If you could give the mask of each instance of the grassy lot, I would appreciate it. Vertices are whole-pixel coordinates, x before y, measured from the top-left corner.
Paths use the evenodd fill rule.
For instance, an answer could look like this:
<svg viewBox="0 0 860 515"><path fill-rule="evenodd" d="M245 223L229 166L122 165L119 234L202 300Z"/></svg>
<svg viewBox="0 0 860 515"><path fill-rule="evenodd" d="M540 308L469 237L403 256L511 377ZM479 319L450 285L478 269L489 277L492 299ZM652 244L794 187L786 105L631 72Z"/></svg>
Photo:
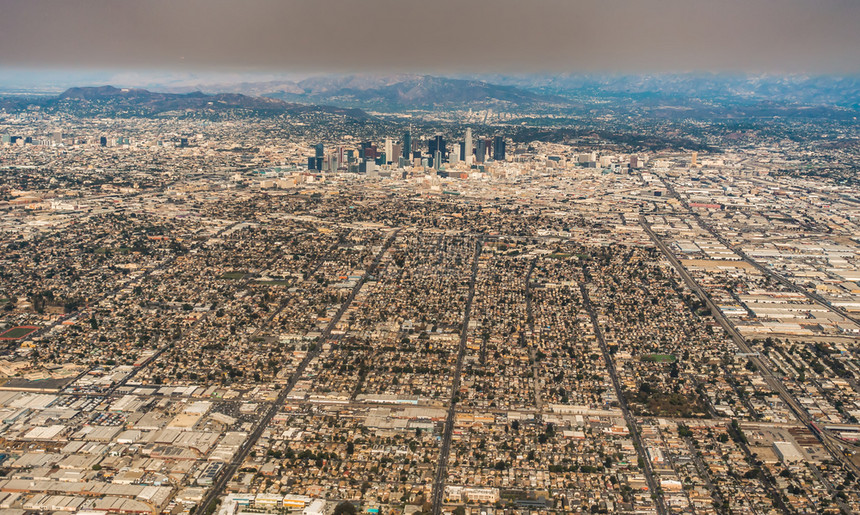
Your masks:
<svg viewBox="0 0 860 515"><path fill-rule="evenodd" d="M244 278L245 274L245 272L227 272L223 274L222 274L220 278L222 279L231 280L238 280Z"/></svg>
<svg viewBox="0 0 860 515"><path fill-rule="evenodd" d="M697 394L690 397L680 393L676 393L657 391L640 391L639 393L625 392L634 413L638 416L649 416L695 418L708 418L707 412L703 402Z"/></svg>
<svg viewBox="0 0 860 515"><path fill-rule="evenodd" d="M676 361L675 355L655 354L651 354L642 356L642 361L649 361L661 363L670 363Z"/></svg>
<svg viewBox="0 0 860 515"><path fill-rule="evenodd" d="M39 328L31 326L22 326L18 327L12 328L1 334L0 335L0 339L18 339L23 337L33 332Z"/></svg>

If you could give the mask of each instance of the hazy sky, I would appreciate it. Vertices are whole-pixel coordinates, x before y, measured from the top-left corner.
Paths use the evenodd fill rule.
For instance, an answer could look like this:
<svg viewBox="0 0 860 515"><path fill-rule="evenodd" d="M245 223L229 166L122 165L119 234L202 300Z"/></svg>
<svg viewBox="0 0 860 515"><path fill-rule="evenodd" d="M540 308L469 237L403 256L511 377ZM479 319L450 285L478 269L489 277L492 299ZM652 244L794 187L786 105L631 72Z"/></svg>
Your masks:
<svg viewBox="0 0 860 515"><path fill-rule="evenodd" d="M92 69L249 70L360 72L389 71L458 72L640 72L711 71L835 73L860 73L860 0L255 0L0 0L0 66L16 67Z"/></svg>

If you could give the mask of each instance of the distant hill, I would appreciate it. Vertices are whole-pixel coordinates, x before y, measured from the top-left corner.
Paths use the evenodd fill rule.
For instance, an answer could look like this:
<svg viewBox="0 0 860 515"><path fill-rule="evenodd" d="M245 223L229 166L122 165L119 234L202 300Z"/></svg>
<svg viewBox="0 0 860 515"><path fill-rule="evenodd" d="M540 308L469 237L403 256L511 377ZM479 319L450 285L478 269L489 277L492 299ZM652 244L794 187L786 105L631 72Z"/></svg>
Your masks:
<svg viewBox="0 0 860 515"><path fill-rule="evenodd" d="M286 114L318 113L343 116L358 119L367 119L370 115L359 109L289 103L278 99L233 93L206 94L201 92L183 93L185 94L152 92L144 89L126 88L118 88L110 86L98 87L73 87L63 92L59 96L42 101L43 107L49 110L60 110L79 115L156 116L164 114L191 113L216 113L230 111L259 116Z"/></svg>
<svg viewBox="0 0 860 515"><path fill-rule="evenodd" d="M377 108L394 110L463 107L494 107L506 109L539 105L565 104L566 100L558 96L538 93L507 85L498 85L478 80L455 79L422 75L359 75L310 78L267 95L289 101L300 101L366 108Z"/></svg>
<svg viewBox="0 0 860 515"><path fill-rule="evenodd" d="M602 75L566 74L544 75L501 75L479 76L482 80L543 94L557 95L567 98L595 97L600 98L616 98L635 101L652 100L657 101L691 99L726 102L773 102L854 107L860 106L860 76L757 75L689 73L682 74Z"/></svg>

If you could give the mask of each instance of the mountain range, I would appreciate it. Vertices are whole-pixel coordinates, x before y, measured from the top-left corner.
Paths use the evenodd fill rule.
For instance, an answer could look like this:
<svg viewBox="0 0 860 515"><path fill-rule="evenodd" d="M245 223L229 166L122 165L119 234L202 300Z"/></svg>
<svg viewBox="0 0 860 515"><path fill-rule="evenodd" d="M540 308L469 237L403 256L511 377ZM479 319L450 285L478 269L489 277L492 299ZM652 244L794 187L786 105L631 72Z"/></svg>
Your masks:
<svg viewBox="0 0 860 515"><path fill-rule="evenodd" d="M480 79L497 84L521 88L544 95L554 95L569 99L582 98L587 96L636 100L651 98L656 100L687 99L718 100L722 102L774 102L855 107L860 106L860 76L819 75L815 76L799 75L771 75L692 73L661 74L617 75L609 74L499 75L479 75Z"/></svg>
<svg viewBox="0 0 860 515"><path fill-rule="evenodd" d="M781 117L821 118L852 120L860 110L860 76L766 76L711 74L608 75L557 74L553 75L485 75L444 77L410 74L358 74L308 77L247 76L216 77L154 78L149 83L142 77L124 79L138 84L145 83L148 89L129 87L73 87L56 96L33 97L20 90L0 99L0 108L13 111L35 104L47 110L63 108L82 115L159 116L178 113L203 115L228 112L260 116L313 113L343 116L363 120L369 116L366 111L396 112L468 109L587 116L601 113L619 116L653 116L663 118L725 119Z"/></svg>
<svg viewBox="0 0 860 515"><path fill-rule="evenodd" d="M638 102L658 101L715 100L726 103L774 102L855 107L860 103L860 76L823 76L692 73L624 75L620 74L571 74L483 75L438 76L413 74L367 74L272 78L265 80L238 80L233 76L221 81L205 78L156 82L149 85L164 91L183 93L198 91L213 93L236 93L277 98L292 102L317 103L392 110L488 106L495 105L508 107L561 106L597 98Z"/></svg>
<svg viewBox="0 0 860 515"><path fill-rule="evenodd" d="M479 80L438 77L427 75L350 75L352 76L318 77L310 78L267 94L267 96L291 101L333 104L366 108L378 108L392 110L472 107L516 108L567 104L566 100L556 95L537 93L521 87L495 84Z"/></svg>
<svg viewBox="0 0 860 515"><path fill-rule="evenodd" d="M166 115L198 114L203 115L230 112L258 116L317 114L337 115L362 120L371 117L361 109L291 103L278 99L234 93L207 94L198 91L189 93L166 93L134 88L118 88L111 86L94 87L72 87L55 97L23 98L6 98L1 106L9 110L24 108L29 105L36 105L48 112L63 111L82 116L92 116L105 115L122 117L131 116L156 117Z"/></svg>

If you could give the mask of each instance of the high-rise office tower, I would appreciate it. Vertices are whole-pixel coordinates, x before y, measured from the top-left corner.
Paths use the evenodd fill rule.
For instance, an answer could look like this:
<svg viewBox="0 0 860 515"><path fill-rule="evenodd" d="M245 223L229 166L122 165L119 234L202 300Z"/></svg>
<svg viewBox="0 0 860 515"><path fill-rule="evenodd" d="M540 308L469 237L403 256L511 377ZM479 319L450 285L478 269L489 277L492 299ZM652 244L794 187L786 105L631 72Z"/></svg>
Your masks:
<svg viewBox="0 0 860 515"><path fill-rule="evenodd" d="M461 159L466 161L468 156L470 156L473 154L473 150L472 133L471 128L467 128L465 138L465 144L461 153Z"/></svg>
<svg viewBox="0 0 860 515"><path fill-rule="evenodd" d="M459 162L462 154L463 144L455 143L452 150L449 154L449 160L448 158L449 163L455 164Z"/></svg>
<svg viewBox="0 0 860 515"><path fill-rule="evenodd" d="M693 168L697 166L697 153L698 152L694 151L692 153L690 166Z"/></svg>
<svg viewBox="0 0 860 515"><path fill-rule="evenodd" d="M446 142L442 135L436 135L434 138L428 141L428 152L430 156L434 156L437 151L441 152L442 159L446 159L445 158L447 154Z"/></svg>
<svg viewBox="0 0 860 515"><path fill-rule="evenodd" d="M318 158L323 158L324 156L324 146L322 143L318 143L320 144L315 145L315 157Z"/></svg>
<svg viewBox="0 0 860 515"><path fill-rule="evenodd" d="M479 139L477 142L476 153L475 157L477 163L483 163L485 160L488 145L487 144L487 140L483 139Z"/></svg>
<svg viewBox="0 0 860 515"><path fill-rule="evenodd" d="M412 159L412 144L411 131L406 131L403 138L403 156L408 159Z"/></svg>
<svg viewBox="0 0 860 515"><path fill-rule="evenodd" d="M505 141L504 137L500 136L495 136L493 140L493 159L497 161L505 161Z"/></svg>
<svg viewBox="0 0 860 515"><path fill-rule="evenodd" d="M390 138L386 138L385 140L384 151L386 157L386 161L392 161L393 153L393 142Z"/></svg>
<svg viewBox="0 0 860 515"><path fill-rule="evenodd" d="M363 150L364 154L364 159L369 160L376 160L379 155L377 146L372 144L368 142L369 143L362 143Z"/></svg>

